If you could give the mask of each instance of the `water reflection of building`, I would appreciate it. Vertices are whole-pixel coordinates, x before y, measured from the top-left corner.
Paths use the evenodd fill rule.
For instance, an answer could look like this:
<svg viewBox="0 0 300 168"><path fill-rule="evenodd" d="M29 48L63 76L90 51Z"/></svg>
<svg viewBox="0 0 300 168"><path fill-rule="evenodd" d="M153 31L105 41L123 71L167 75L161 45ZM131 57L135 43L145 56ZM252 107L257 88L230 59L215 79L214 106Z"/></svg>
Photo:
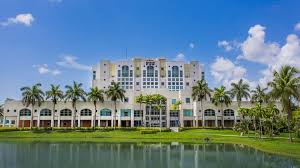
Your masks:
<svg viewBox="0 0 300 168"><path fill-rule="evenodd" d="M31 168L33 164L37 167L63 167L71 167L75 168L86 167L96 167L103 166L107 168L126 167L138 167L142 168L151 167L164 167L168 168L181 167L230 167L234 168L247 167L291 167L300 163L294 160L261 152L249 147L237 145L225 144L184 144L174 145L161 143L157 144L127 144L91 143L50 143L14 143L0 144L0 167Z"/></svg>

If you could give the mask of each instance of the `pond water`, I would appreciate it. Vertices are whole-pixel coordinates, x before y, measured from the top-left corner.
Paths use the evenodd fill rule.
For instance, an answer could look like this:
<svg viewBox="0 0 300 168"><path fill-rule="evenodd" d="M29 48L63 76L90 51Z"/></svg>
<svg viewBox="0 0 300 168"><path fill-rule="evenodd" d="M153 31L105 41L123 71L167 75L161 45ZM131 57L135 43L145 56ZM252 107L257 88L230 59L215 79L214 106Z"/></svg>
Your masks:
<svg viewBox="0 0 300 168"><path fill-rule="evenodd" d="M281 168L286 167L295 168L300 167L300 162L291 158L265 153L245 146L224 144L199 144L161 143L154 144L124 143L99 143L77 142L64 143L52 142L0 142L0 168L102 168L162 168L171 168L184 167L188 168L199 167L209 167L213 168L217 167L240 168L257 168L276 167Z"/></svg>

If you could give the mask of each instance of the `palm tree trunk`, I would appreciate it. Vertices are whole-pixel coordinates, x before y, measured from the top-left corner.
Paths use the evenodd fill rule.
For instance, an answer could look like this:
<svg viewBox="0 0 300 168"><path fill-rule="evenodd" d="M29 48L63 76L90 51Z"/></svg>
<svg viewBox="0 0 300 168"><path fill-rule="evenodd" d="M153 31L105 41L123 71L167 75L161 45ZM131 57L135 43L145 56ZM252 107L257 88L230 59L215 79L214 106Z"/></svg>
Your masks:
<svg viewBox="0 0 300 168"><path fill-rule="evenodd" d="M54 122L55 110L55 103L53 103L53 110L52 115L51 128L55 127L54 126Z"/></svg>
<svg viewBox="0 0 300 168"><path fill-rule="evenodd" d="M33 125L33 119L34 109L34 105L32 103L32 109L31 116L30 125L30 129L32 129Z"/></svg>
<svg viewBox="0 0 300 168"><path fill-rule="evenodd" d="M94 102L95 112L94 110L93 123L93 129L95 129L96 121L96 113L97 107L96 106L96 102Z"/></svg>
<svg viewBox="0 0 300 168"><path fill-rule="evenodd" d="M114 112L114 116L113 123L114 129L116 129L116 116L117 110L116 105L116 101L114 101L114 108L115 108Z"/></svg>
<svg viewBox="0 0 300 168"><path fill-rule="evenodd" d="M292 139L291 131L290 128L291 130L291 125L292 117L291 110L288 110L288 128L289 138L289 142L290 142L294 141Z"/></svg>
<svg viewBox="0 0 300 168"><path fill-rule="evenodd" d="M151 129L151 120L152 122L151 118L152 106L150 104L149 109L150 109L149 114L149 126Z"/></svg>
<svg viewBox="0 0 300 168"><path fill-rule="evenodd" d="M221 113L222 117L221 115L222 119L222 129L224 129L224 117L223 104L221 102Z"/></svg>
<svg viewBox="0 0 300 168"><path fill-rule="evenodd" d="M205 127L205 120L204 116L205 118L203 107L203 100L200 101L201 105L202 119L202 127ZM195 121L198 122L198 119ZM198 124L197 123L197 125L198 125Z"/></svg>

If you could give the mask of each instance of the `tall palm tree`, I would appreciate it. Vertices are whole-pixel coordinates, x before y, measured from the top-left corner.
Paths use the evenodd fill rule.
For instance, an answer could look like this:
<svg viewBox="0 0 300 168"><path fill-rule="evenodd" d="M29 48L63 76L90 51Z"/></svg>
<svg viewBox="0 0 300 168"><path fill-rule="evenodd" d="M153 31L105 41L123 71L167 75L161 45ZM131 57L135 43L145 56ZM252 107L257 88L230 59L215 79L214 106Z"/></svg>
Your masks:
<svg viewBox="0 0 300 168"><path fill-rule="evenodd" d="M166 98L163 96L159 94L154 94L153 97L155 103L155 107L159 110L159 120L160 132L162 128L161 117L162 119L162 109L163 109L166 102Z"/></svg>
<svg viewBox="0 0 300 168"><path fill-rule="evenodd" d="M209 97L211 96L210 91L211 93L211 89L209 89L207 82L203 79L199 80L201 81L197 81L196 85L192 87L192 97L194 101L199 101L200 103L202 115L202 127L206 126L205 125L205 122L203 106L203 100L206 100L208 96ZM196 119L196 126L198 126L198 123Z"/></svg>
<svg viewBox="0 0 300 168"><path fill-rule="evenodd" d="M73 86L67 85L65 86L66 90L65 97L65 101L71 101L72 103L73 110L72 115L72 122L74 128L75 126L75 118L77 110L76 107L77 101L81 100L86 101L86 97L85 99L86 94L82 87L82 83L76 83L74 80L73 82Z"/></svg>
<svg viewBox="0 0 300 168"><path fill-rule="evenodd" d="M238 103L238 108L242 107L241 106L241 102L244 97L247 101L249 97L250 99L250 90L249 85L248 83L244 83L242 78L238 81L238 83L231 83L232 89L230 90L231 94L231 99L236 98L236 99ZM236 118L235 121L236 123Z"/></svg>
<svg viewBox="0 0 300 168"><path fill-rule="evenodd" d="M224 105L229 106L227 105L231 104L230 92L225 90L227 89L223 86L219 87L221 88L215 88L214 93L212 99L212 103L216 105L217 106L221 105L220 106L220 108L222 116L222 128L224 128L224 111L223 107Z"/></svg>
<svg viewBox="0 0 300 168"><path fill-rule="evenodd" d="M140 107L140 112L142 112L143 111L143 118L145 116L144 112L145 114L144 110L143 109L142 111L142 105L144 102L144 97L141 93L140 95L136 97L135 101L137 102L135 103L138 103Z"/></svg>
<svg viewBox="0 0 300 168"><path fill-rule="evenodd" d="M273 76L274 77L273 81L269 82L268 85L271 89L270 96L275 99L280 101L282 105L283 109L283 111L287 113L288 115L288 126L289 138L290 142L292 142L292 138L290 130L292 118L292 99L294 98L298 100L300 99L300 78L297 74L300 72L295 68L290 66L284 66L278 71L274 71Z"/></svg>
<svg viewBox="0 0 300 168"><path fill-rule="evenodd" d="M244 82L243 79L241 79L237 82L239 83L231 83L232 89L230 91L232 100L233 98L237 98L236 99L238 103L238 107L242 106L241 105L241 102L244 97L247 101L250 97L250 91L249 84Z"/></svg>
<svg viewBox="0 0 300 168"><path fill-rule="evenodd" d="M114 103L114 117L112 126L115 128L116 126L116 121L117 105L117 101L119 100L123 101L125 98L125 90L120 87L119 83L114 82L113 81L106 92L107 97L113 101Z"/></svg>
<svg viewBox="0 0 300 168"><path fill-rule="evenodd" d="M254 89L256 90L252 90L251 93L252 93L251 102L254 103L254 102L262 104L262 103L266 103L268 98L267 93L266 95L267 88L261 88L261 86L259 85Z"/></svg>
<svg viewBox="0 0 300 168"><path fill-rule="evenodd" d="M61 90L59 85L56 86L51 84L51 86L50 90L46 91L46 100L51 99L51 100L53 104L52 118L51 123L51 127L54 127L54 121L55 107L57 103L57 101L62 100L64 98L64 94L62 90Z"/></svg>
<svg viewBox="0 0 300 168"><path fill-rule="evenodd" d="M267 103L268 101L268 96L266 92L267 90L267 88L263 88L259 85L255 88L256 89L251 91L252 95L251 100L252 103L258 103L260 105L264 103ZM255 114L251 115L253 116L253 125L256 133L257 127L257 115ZM255 112L257 111L253 110L251 111ZM260 112L258 111L258 113L262 113ZM242 116L243 118L245 117L243 116Z"/></svg>
<svg viewBox="0 0 300 168"><path fill-rule="evenodd" d="M87 93L87 97L89 101L93 102L94 106L93 124L93 128L95 128L96 122L96 116L97 106L97 102L102 102L103 104L104 100L104 90L98 89L98 87L93 87L95 88L91 88L89 93Z"/></svg>
<svg viewBox="0 0 300 168"><path fill-rule="evenodd" d="M31 105L31 116L30 125L30 129L32 129L33 125L33 118L34 108L36 104L39 106L41 105L44 100L44 96L45 96L44 92L40 89L41 85L40 83L37 83L30 88L30 87L23 87L20 89L22 93L22 101L23 105L27 107Z"/></svg>
<svg viewBox="0 0 300 168"><path fill-rule="evenodd" d="M149 120L150 124L149 125L151 128L151 119L152 105L154 104L154 100L152 95L146 95L144 99L145 103L145 104L149 106Z"/></svg>

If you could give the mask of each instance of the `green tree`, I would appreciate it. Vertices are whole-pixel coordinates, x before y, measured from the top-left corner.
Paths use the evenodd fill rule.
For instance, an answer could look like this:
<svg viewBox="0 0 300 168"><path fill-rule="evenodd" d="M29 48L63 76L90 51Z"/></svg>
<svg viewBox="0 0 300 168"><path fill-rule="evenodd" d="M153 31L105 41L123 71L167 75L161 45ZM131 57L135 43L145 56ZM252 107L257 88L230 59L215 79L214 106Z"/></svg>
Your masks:
<svg viewBox="0 0 300 168"><path fill-rule="evenodd" d="M95 128L96 122L96 116L97 106L97 102L102 102L103 104L104 100L104 91L100 89L97 88L99 87L95 87L93 88L90 89L90 92L87 93L87 95L88 101L89 101L93 102L94 108L93 123L93 128Z"/></svg>
<svg viewBox="0 0 300 168"><path fill-rule="evenodd" d="M44 96L45 96L44 92L40 89L41 85L40 83L37 83L30 88L30 87L23 87L20 89L22 93L22 102L24 106L29 107L31 104L31 116L30 125L30 129L32 129L33 125L33 118L34 108L36 104L39 106L44 102Z"/></svg>
<svg viewBox="0 0 300 168"><path fill-rule="evenodd" d="M250 97L250 91L249 84L244 82L243 79L241 79L237 82L239 83L231 83L232 88L230 92L231 94L231 99L236 98L236 99L238 103L238 107L241 107L241 102L244 97L247 101Z"/></svg>
<svg viewBox="0 0 300 168"><path fill-rule="evenodd" d="M266 94L267 88L263 88L259 85L257 85L257 87L253 90L251 91L252 95L251 100L252 103L258 103L260 104L267 103L269 98L268 97L267 92ZM252 116L254 117L250 120L252 120L255 131L256 132L257 127L256 123L257 125L257 114L256 116L255 111L252 111Z"/></svg>
<svg viewBox="0 0 300 168"><path fill-rule="evenodd" d="M259 85L255 88L256 89L251 91L252 95L251 100L252 103L258 103L262 104L263 103L267 103L268 101L268 97L266 93L267 89L268 88L261 88L261 86Z"/></svg>
<svg viewBox="0 0 300 168"><path fill-rule="evenodd" d="M192 87L192 97L194 101L199 101L200 103L202 115L202 127L206 126L205 125L205 122L203 106L203 101L208 99L206 98L211 96L211 89L209 89L207 82L203 79L199 80L201 81L197 81L196 85ZM196 119L196 126L198 126L198 119ZM197 113L196 110L195 112Z"/></svg>
<svg viewBox="0 0 300 168"><path fill-rule="evenodd" d="M48 100L50 99L52 101L53 105L52 118L51 123L51 127L54 127L54 122L55 112L56 108L55 108L58 101L63 99L64 98L64 94L62 90L61 90L59 85L56 86L51 84L50 90L46 91L46 99Z"/></svg>
<svg viewBox="0 0 300 168"><path fill-rule="evenodd" d="M152 95L147 95L144 97L144 101L147 106L149 106L149 125L151 128L151 117L152 113L151 115L152 111L152 107L154 103L154 100Z"/></svg>
<svg viewBox="0 0 300 168"><path fill-rule="evenodd" d="M269 104L266 108L266 119L270 121L271 126L270 131L270 136L272 137L274 133L273 134L274 130L274 126L275 126L277 121L275 120L278 118L278 114L280 113L279 109L277 108L275 104Z"/></svg>
<svg viewBox="0 0 300 168"><path fill-rule="evenodd" d="M116 125L116 121L117 105L117 101L124 101L125 97L125 93L126 91L120 87L120 84L115 82L112 82L107 91L106 92L107 97L112 101L114 102L114 115L112 127L113 126L115 130Z"/></svg>
<svg viewBox="0 0 300 168"><path fill-rule="evenodd" d="M143 117L144 119L145 114L145 110L142 109L142 104L145 103L144 99L146 98L141 94L135 98L135 102L139 104L140 108L141 109L139 109L141 113L142 111Z"/></svg>
<svg viewBox="0 0 300 168"><path fill-rule="evenodd" d="M222 116L221 115L222 119L222 128L224 128L224 108L223 110L224 105L229 106L227 105L231 104L230 92L225 90L227 89L223 86L219 87L221 88L215 88L214 93L212 99L212 103L216 106L220 106L220 108Z"/></svg>
<svg viewBox="0 0 300 168"><path fill-rule="evenodd" d="M85 99L86 94L84 90L82 88L82 83L76 83L74 80L73 85L74 86L67 85L65 86L66 90L65 97L65 101L71 101L72 103L73 110L72 115L72 124L74 128L75 126L75 118L77 111L76 106L77 102L81 100L86 101L86 97Z"/></svg>
<svg viewBox="0 0 300 168"><path fill-rule="evenodd" d="M268 85L271 89L270 95L272 98L280 101L282 105L283 109L283 111L287 113L288 115L288 123L289 141L292 142L291 130L292 114L292 99L296 99L299 100L300 96L300 78L297 74L300 72L295 68L290 66L284 66L278 71L274 71L273 76L273 81L269 82Z"/></svg>
<svg viewBox="0 0 300 168"><path fill-rule="evenodd" d="M155 108L159 110L159 119L160 125L159 123L160 127L160 132L162 128L161 117L162 119L162 109L165 108L166 101L167 99L163 96L159 94L156 94L152 95L152 96L154 100L155 106Z"/></svg>

